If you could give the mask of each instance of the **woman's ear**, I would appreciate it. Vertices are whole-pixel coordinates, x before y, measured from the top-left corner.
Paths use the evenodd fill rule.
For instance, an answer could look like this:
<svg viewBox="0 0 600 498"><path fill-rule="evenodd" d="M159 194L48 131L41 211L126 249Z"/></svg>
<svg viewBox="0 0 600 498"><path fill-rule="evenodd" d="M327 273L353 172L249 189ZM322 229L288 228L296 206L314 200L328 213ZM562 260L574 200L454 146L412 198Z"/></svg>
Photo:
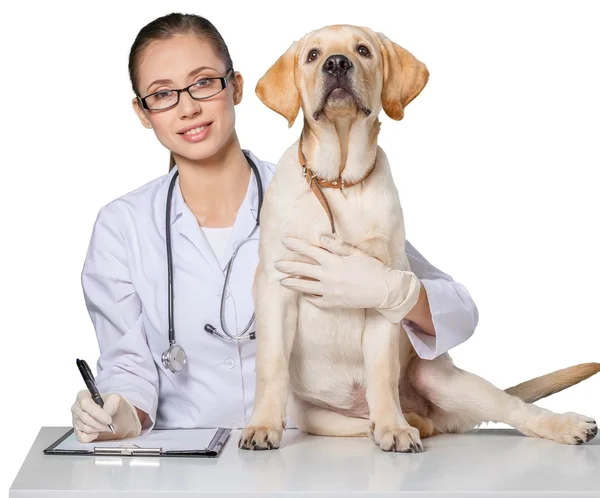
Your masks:
<svg viewBox="0 0 600 498"><path fill-rule="evenodd" d="M288 122L288 127L292 126L299 112L301 101L300 93L296 84L297 51L299 46L299 42L294 42L288 49L268 70L257 83L255 91L260 100L268 107L284 117Z"/></svg>
<svg viewBox="0 0 600 498"><path fill-rule="evenodd" d="M241 74L236 71L233 76L232 84L233 90L233 101L234 105L239 104L242 100L243 96L243 92L244 80Z"/></svg>
<svg viewBox="0 0 600 498"><path fill-rule="evenodd" d="M149 129L153 128L151 123L148 118L145 111L142 106L140 101L138 97L133 97L132 103L134 110L141 122L143 126Z"/></svg>

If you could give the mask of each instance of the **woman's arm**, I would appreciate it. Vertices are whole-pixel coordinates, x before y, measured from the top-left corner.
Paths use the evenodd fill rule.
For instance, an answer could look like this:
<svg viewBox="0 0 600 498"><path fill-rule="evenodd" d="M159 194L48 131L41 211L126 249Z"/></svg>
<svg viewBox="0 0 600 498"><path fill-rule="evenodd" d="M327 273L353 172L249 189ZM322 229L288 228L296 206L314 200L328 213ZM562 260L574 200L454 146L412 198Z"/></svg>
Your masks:
<svg viewBox="0 0 600 498"><path fill-rule="evenodd" d="M436 333L430 306L426 289L422 282L419 282L419 294L418 299L413 308L406 314L405 319L415 324L424 332L430 335L436 335Z"/></svg>
<svg viewBox="0 0 600 498"><path fill-rule="evenodd" d="M155 424L158 401L158 372L148 345L143 324L141 302L131 281L128 265L125 240L118 227L123 214L118 212L118 204L112 203L100 210L94 226L81 277L85 301L89 314L94 326L100 350L96 383L100 392L116 393L124 397L135 407L142 426L142 434L149 432Z"/></svg>
<svg viewBox="0 0 600 498"><path fill-rule="evenodd" d="M275 267L284 273L282 285L304 293L307 300L320 307L375 308L391 322L402 323L418 355L425 359L432 359L467 340L473 333L478 321L478 312L474 302L465 287L429 263L410 243L406 241L406 252L412 271L393 270L385 266L378 260L349 245L332 239L324 238L322 248L297 239L287 239L282 242L289 249L310 257L316 264L287 261L278 262Z"/></svg>
<svg viewBox="0 0 600 498"><path fill-rule="evenodd" d="M433 359L466 341L472 336L477 326L479 317L477 307L465 286L431 264L407 240L406 245L406 252L412 272L417 276L421 284L418 302L402 319L402 323L415 349L421 358L428 359ZM380 310L387 317L390 311Z"/></svg>

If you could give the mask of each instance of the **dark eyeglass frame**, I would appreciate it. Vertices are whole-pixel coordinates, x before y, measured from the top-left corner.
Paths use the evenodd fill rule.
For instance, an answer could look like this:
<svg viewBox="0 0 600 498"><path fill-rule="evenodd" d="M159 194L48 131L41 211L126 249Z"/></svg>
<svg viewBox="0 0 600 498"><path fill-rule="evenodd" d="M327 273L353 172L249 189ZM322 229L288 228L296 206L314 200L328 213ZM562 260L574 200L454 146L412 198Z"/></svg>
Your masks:
<svg viewBox="0 0 600 498"><path fill-rule="evenodd" d="M177 106L180 100L181 91L182 92L186 91L193 100L200 101L211 98L220 93L228 86L228 80L234 69L229 69L224 77L216 77L202 78L198 80L186 87L181 89L169 89L168 91L177 93L177 99L175 103L168 107L157 109L153 109L148 106L146 99L147 99L166 90L154 92L144 97L137 97L145 109L158 112L171 109ZM221 89L209 96L205 97L194 97L189 90L200 81L207 81L219 80L221 83Z"/></svg>

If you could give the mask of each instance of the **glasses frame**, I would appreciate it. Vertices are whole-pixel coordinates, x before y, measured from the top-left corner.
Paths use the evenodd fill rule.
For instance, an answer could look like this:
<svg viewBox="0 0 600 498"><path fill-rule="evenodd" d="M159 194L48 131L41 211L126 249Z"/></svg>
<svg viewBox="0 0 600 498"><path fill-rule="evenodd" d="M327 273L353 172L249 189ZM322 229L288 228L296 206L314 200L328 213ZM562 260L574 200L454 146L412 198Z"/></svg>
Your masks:
<svg viewBox="0 0 600 498"><path fill-rule="evenodd" d="M225 75L221 77L202 78L198 80L186 87L181 89L169 89L168 91L177 93L177 98L176 102L168 107L157 109L151 109L145 100L157 94L166 91L164 90L160 90L147 95L144 97L137 97L144 108L150 111L158 111L156 112L165 111L174 108L179 104L181 93L185 91L189 94L191 98L197 101L207 100L217 95L227 88L230 75L233 73L233 69L229 69ZM202 80L219 80L221 83L221 89L209 96L199 98L195 97L191 94L190 89L192 87Z"/></svg>

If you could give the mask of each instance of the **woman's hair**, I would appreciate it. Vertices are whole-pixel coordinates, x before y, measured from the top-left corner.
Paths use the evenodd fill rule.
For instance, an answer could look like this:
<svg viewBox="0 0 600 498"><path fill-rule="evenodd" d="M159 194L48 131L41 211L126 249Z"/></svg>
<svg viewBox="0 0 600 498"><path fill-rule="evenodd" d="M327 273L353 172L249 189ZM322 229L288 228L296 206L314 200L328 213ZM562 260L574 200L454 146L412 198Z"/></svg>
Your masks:
<svg viewBox="0 0 600 498"><path fill-rule="evenodd" d="M137 88L138 82L138 70L141 57L146 48L155 41L168 39L176 35L193 35L210 44L215 52L224 63L227 71L234 68L228 48L221 35L212 23L203 17L191 14L172 13L154 20L142 28L138 34L131 48L129 56L129 74L134 93L141 98ZM169 171L174 167L175 161L171 152L169 164Z"/></svg>

